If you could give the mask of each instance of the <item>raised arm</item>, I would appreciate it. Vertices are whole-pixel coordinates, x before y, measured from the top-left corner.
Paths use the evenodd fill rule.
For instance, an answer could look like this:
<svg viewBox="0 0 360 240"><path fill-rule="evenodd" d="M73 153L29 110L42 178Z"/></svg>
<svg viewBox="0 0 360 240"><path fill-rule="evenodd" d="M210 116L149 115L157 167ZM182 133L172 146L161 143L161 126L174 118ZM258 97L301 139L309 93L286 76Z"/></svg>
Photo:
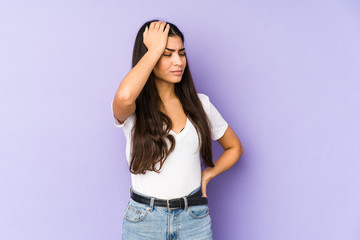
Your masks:
<svg viewBox="0 0 360 240"><path fill-rule="evenodd" d="M113 109L115 117L122 123L131 115L135 112L136 107L135 102L141 91L145 85L153 69L163 53L166 46L170 26L164 22L158 21L160 22L151 22L149 29L147 26L143 34L143 42L148 50L145 54L123 79L118 88L113 101Z"/></svg>

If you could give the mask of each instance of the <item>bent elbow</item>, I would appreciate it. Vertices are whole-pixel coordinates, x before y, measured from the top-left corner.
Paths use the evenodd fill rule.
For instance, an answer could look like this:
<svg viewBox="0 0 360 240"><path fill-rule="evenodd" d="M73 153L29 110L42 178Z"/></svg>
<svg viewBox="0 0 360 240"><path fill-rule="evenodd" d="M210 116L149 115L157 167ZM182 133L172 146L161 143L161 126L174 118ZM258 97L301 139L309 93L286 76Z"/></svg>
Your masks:
<svg viewBox="0 0 360 240"><path fill-rule="evenodd" d="M114 101L118 105L125 106L123 107L128 107L134 104L135 100L133 100L133 98L130 92L122 90L123 91L119 91L116 95Z"/></svg>
<svg viewBox="0 0 360 240"><path fill-rule="evenodd" d="M242 145L240 143L240 146L238 148L238 159L243 155L244 151L244 149Z"/></svg>
<svg viewBox="0 0 360 240"><path fill-rule="evenodd" d="M119 95L118 99L122 102L128 105L130 104L128 104L131 100L131 96L129 92L120 92Z"/></svg>

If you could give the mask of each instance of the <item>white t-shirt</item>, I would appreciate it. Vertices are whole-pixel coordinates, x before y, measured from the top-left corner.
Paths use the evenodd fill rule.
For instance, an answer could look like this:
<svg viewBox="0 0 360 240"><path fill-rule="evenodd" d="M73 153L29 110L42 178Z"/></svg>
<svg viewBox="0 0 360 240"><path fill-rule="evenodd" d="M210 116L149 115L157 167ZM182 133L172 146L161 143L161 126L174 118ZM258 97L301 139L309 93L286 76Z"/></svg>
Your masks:
<svg viewBox="0 0 360 240"><path fill-rule="evenodd" d="M186 124L182 131L177 134L171 130L170 133L175 137L176 143L174 150L166 159L159 173L152 171L148 171L144 174L131 174L131 178L132 186L134 190L149 196L164 199L178 198L187 195L201 185L201 160L200 149L198 141L198 135L194 126L188 117ZM208 96L204 94L198 93L199 99L201 100L204 110L208 117L210 122L211 138L217 140L222 137L226 130L228 125L221 115L210 101ZM127 141L126 146L126 156L128 164L130 164L131 134L131 130L133 127L136 116L134 113L121 124L113 114L116 127L122 127ZM111 109L113 113L112 102Z"/></svg>

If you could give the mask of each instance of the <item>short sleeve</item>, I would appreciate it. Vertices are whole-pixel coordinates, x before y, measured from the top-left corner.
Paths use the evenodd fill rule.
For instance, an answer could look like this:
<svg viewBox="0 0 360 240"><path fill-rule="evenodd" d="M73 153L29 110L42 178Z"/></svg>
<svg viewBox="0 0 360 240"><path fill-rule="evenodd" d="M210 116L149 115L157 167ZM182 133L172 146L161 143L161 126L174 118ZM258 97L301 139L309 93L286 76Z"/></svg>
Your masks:
<svg viewBox="0 0 360 240"><path fill-rule="evenodd" d="M217 140L223 136L225 132L228 127L228 124L216 108L210 101L208 96L204 94L198 93L199 98L202 102L205 113L206 113L210 123L211 132L211 136L213 140Z"/></svg>
<svg viewBox="0 0 360 240"><path fill-rule="evenodd" d="M131 125L132 125L134 116L135 113L129 117L121 124L117 118L115 116L113 109L113 101L112 99L111 106L111 110L113 117L115 126L118 127L125 127Z"/></svg>

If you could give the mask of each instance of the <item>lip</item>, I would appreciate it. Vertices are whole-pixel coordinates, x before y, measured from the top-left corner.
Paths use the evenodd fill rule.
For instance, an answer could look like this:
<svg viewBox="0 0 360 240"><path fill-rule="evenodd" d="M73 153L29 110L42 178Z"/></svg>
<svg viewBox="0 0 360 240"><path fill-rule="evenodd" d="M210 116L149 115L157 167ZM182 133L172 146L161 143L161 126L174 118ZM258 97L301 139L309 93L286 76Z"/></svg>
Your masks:
<svg viewBox="0 0 360 240"><path fill-rule="evenodd" d="M178 76L182 75L183 71L179 70L180 71L171 71L174 75L178 75Z"/></svg>

